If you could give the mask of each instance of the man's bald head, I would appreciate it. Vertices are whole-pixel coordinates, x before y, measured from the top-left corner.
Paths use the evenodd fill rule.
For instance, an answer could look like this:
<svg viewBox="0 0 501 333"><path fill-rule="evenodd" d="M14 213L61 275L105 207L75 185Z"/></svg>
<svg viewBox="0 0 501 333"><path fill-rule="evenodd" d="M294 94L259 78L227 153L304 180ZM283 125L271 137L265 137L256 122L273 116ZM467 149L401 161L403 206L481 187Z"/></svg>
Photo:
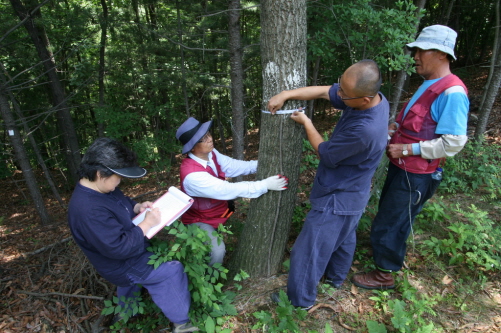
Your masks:
<svg viewBox="0 0 501 333"><path fill-rule="evenodd" d="M381 86L382 81L379 68L376 62L372 60L365 59L356 63L351 66L346 70L344 75L349 76L355 81L355 83L353 91L359 96L375 96L378 92Z"/></svg>

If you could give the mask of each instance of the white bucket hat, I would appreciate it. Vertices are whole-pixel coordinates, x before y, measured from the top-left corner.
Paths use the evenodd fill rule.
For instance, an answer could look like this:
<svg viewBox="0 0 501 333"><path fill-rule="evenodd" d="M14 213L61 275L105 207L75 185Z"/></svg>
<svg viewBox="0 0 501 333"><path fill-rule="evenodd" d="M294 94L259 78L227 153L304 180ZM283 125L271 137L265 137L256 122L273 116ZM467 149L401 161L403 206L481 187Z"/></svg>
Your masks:
<svg viewBox="0 0 501 333"><path fill-rule="evenodd" d="M454 48L457 35L456 31L446 26L440 25L433 25L423 29L419 35L415 42L407 44L406 43L407 47L412 48L416 47L425 50L435 49L443 52L452 56L456 60L454 53Z"/></svg>

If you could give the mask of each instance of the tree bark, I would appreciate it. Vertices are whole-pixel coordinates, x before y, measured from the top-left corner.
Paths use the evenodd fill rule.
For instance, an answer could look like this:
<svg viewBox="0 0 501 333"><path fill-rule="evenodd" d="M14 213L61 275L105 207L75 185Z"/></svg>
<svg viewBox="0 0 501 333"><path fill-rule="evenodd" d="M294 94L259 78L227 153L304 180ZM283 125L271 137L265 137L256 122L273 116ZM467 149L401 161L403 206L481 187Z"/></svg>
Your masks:
<svg viewBox="0 0 501 333"><path fill-rule="evenodd" d="M500 49L500 29L499 25L501 24L499 9L500 11L500 0L497 0L495 6L495 36L493 44L491 61L490 64L489 73L486 84L485 84L481 100L479 109L482 110L485 101L486 95L490 85L495 69L495 63L499 53Z"/></svg>
<svg viewBox="0 0 501 333"><path fill-rule="evenodd" d="M106 43L107 39L108 17L108 8L106 0L101 0L101 4L103 12L103 16L101 22L101 34L99 54L99 72L98 76L99 94L99 102L98 104L101 108L105 106L105 86L104 81L106 65L105 60ZM97 121L98 137L105 137L104 125L101 121Z"/></svg>
<svg viewBox="0 0 501 333"><path fill-rule="evenodd" d="M484 133L486 129L489 117L493 106L500 89L501 81L501 52L497 52L496 59L495 63L492 64L494 68L488 80L489 85L485 87L485 97L481 107L477 125L475 131L474 137L476 142L482 143L484 139ZM494 42L494 48L499 43L501 43L501 39ZM497 25L497 29L499 29L499 20ZM499 32L495 35L499 38Z"/></svg>
<svg viewBox="0 0 501 333"><path fill-rule="evenodd" d="M43 172L48 184L51 189L54 196L62 207L65 207L65 205L54 182L49 170L45 162L40 149L33 134L30 130L26 121L25 121L23 113L12 92L10 91L6 91L9 97L13 106L14 111L21 120L24 131L26 134L33 150L35 154L40 167L42 168ZM7 72L2 64L0 64L0 69L4 72L0 74L0 80L4 86L6 86L7 78L4 73L8 73Z"/></svg>
<svg viewBox="0 0 501 333"><path fill-rule="evenodd" d="M455 3L455 0L450 0L450 1L446 9L446 11L444 15L442 15L442 20L441 24L444 25L448 25L449 21L452 11L453 8Z"/></svg>
<svg viewBox="0 0 501 333"><path fill-rule="evenodd" d="M406 79L408 78L407 71L408 66L398 72L397 77L390 104L391 105L390 110L390 122L393 122L396 116L396 114L399 109L401 96L402 96L403 89ZM426 4L426 0L419 0L416 6L419 8L415 9L419 12L423 9ZM404 54L409 56L411 52L405 46ZM419 28L419 24L421 17L416 23L416 32Z"/></svg>
<svg viewBox="0 0 501 333"><path fill-rule="evenodd" d="M231 89L232 123L232 140L233 146L232 155L234 159L244 160L244 136L245 132L244 125L245 120L243 107L244 101L244 96L243 79L244 73L242 63L242 51L240 29L240 21L241 5L240 0L230 0L229 5L229 25L228 29L229 35L230 67ZM242 180L237 178L237 181Z"/></svg>
<svg viewBox="0 0 501 333"><path fill-rule="evenodd" d="M8 104L7 92L5 86L0 86L0 112L15 153L15 158L21 167L23 174L25 180L36 209L41 220L42 225L51 223L51 219L45 207L43 198L40 192L38 184L32 168L30 164L29 159L25 150L21 136L15 125L15 119Z"/></svg>
<svg viewBox="0 0 501 333"><path fill-rule="evenodd" d="M49 86L52 96L52 102L57 113L58 126L62 134L64 147L63 148L71 177L74 181L78 180L77 172L81 160L77 136L74 127L73 121L66 100L64 89L57 74L55 61L51 53L48 48L48 41L46 37L39 29L35 20L30 11L26 9L20 0L10 0L12 7L22 22L24 20L24 25L37 51L46 71L49 81ZM29 17L26 21L26 17Z"/></svg>
<svg viewBox="0 0 501 333"><path fill-rule="evenodd" d="M281 267L295 204L302 150L303 128L290 119L288 115L274 115L262 113L260 133L258 180L277 174L283 174L289 178L288 190L282 191L271 191L251 201L248 216L237 248L230 264L231 272L235 273L242 269L254 277L268 276L277 272ZM263 74L263 94L262 109L265 110L269 98L283 90L287 90L306 86L306 0L263 0L261 4L261 51ZM285 104L284 109L295 109L303 104L298 101L290 101Z"/></svg>
<svg viewBox="0 0 501 333"><path fill-rule="evenodd" d="M179 0L176 1L177 17L178 37L179 41L180 55L180 62L182 77L182 88L185 104L185 109L187 117L190 117L190 110L187 91L186 82L185 64L183 44L183 35L181 21L180 8L180 4Z"/></svg>

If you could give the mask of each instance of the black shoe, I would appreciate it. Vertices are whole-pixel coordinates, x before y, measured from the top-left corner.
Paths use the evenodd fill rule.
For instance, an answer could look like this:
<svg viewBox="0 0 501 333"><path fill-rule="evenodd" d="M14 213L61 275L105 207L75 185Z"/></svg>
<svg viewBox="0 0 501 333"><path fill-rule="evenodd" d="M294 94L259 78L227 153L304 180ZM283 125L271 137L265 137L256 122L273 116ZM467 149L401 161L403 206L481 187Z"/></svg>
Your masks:
<svg viewBox="0 0 501 333"><path fill-rule="evenodd" d="M278 304L279 303L281 302L280 295L279 297L279 292L273 292L270 297L273 302ZM313 307L313 305L306 307L299 307L303 310L307 311Z"/></svg>
<svg viewBox="0 0 501 333"><path fill-rule="evenodd" d="M188 322L181 325L175 326L173 331L171 332L176 333L181 333L194 332L199 331L199 329L191 324L192 323Z"/></svg>
<svg viewBox="0 0 501 333"><path fill-rule="evenodd" d="M122 320L123 319L121 315L122 314L115 314L112 320L112 323L111 324L113 325Z"/></svg>
<svg viewBox="0 0 501 333"><path fill-rule="evenodd" d="M342 287L342 283L335 283L331 280L329 279L325 279L325 283L328 284L337 289L340 289Z"/></svg>
<svg viewBox="0 0 501 333"><path fill-rule="evenodd" d="M195 332L200 330L189 322L186 323L177 325L175 323L172 332L175 333L182 333ZM159 333L160 332L166 332L171 330L168 328L163 328L165 329L160 329Z"/></svg>
<svg viewBox="0 0 501 333"><path fill-rule="evenodd" d="M270 297L273 302L278 304L280 301L279 293L277 292L273 292L275 293L272 293Z"/></svg>

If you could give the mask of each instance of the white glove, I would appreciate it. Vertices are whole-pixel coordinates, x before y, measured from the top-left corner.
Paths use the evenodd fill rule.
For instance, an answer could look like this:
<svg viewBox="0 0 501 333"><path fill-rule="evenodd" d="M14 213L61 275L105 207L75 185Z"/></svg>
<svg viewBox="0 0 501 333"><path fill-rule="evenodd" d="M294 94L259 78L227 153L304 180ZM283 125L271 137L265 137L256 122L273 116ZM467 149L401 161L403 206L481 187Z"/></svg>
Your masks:
<svg viewBox="0 0 501 333"><path fill-rule="evenodd" d="M288 179L284 176L278 175L274 175L263 180L266 184L268 190L281 191L287 189L288 181Z"/></svg>

